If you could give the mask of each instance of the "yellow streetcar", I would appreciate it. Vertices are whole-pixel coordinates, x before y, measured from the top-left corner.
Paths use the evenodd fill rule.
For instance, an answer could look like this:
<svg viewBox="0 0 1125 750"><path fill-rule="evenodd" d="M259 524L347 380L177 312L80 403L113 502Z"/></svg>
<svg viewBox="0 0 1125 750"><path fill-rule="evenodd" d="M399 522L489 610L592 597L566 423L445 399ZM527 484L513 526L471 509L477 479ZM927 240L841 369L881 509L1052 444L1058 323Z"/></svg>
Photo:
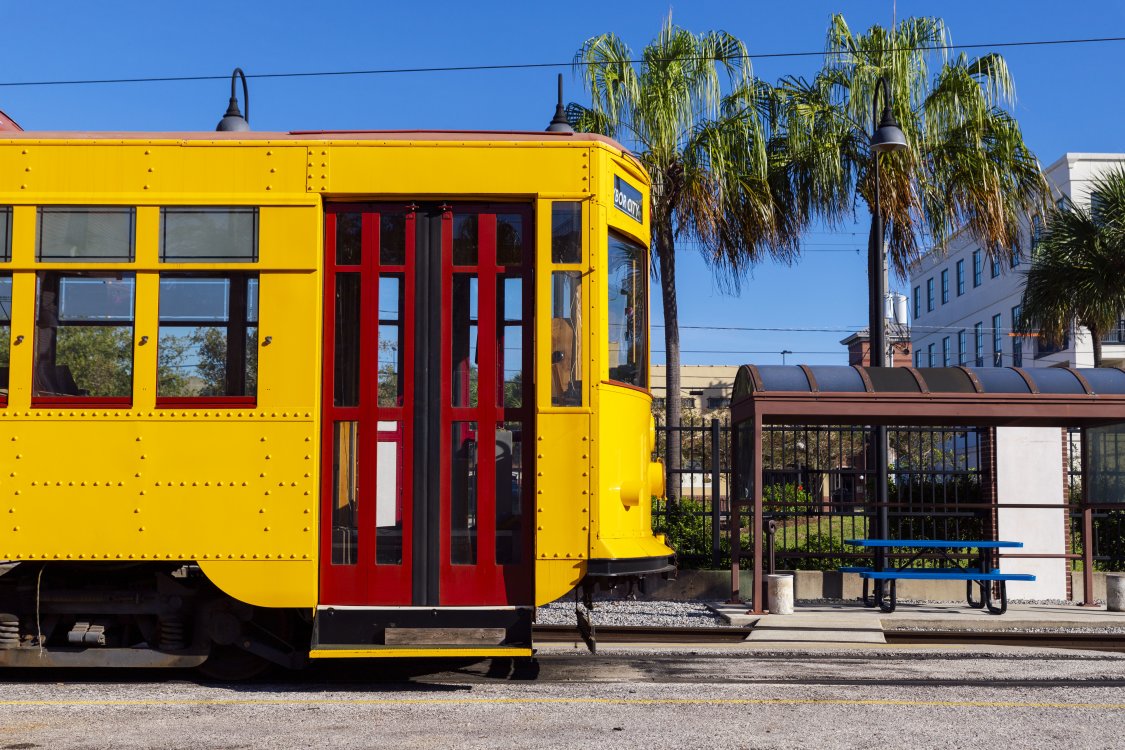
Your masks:
<svg viewBox="0 0 1125 750"><path fill-rule="evenodd" d="M48 133L0 132L0 298L2 362L0 512L0 666L204 666L216 674L245 674L268 661L297 667L310 657L530 656L533 609L580 587L668 572L673 552L651 532L651 497L664 494L648 391L648 178L636 161L606 137L560 132Z"/></svg>

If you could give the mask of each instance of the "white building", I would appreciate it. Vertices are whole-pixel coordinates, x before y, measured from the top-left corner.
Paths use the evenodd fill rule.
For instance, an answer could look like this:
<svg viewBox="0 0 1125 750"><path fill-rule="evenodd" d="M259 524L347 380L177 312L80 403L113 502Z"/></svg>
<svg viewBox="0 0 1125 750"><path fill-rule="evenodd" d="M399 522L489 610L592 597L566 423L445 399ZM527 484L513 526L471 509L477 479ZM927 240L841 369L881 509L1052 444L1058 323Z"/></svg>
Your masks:
<svg viewBox="0 0 1125 750"><path fill-rule="evenodd" d="M1070 335L1062 348L1045 346L1033 337L1013 336L1029 262L1028 253L1033 247L1034 235L1043 226L1038 215L1025 230L1024 254L1010 262L991 262L986 251L963 230L952 235L944 252L936 248L911 266L911 307L914 365L919 367L964 365L981 367L1000 366L1042 367L1047 366L1093 367L1093 348L1088 330L1080 327ZM1091 180L1110 168L1125 163L1125 154L1067 153L1044 170L1055 202L1066 196L1077 205L1089 208ZM1105 366L1125 365L1125 325L1116 330L1103 338L1103 357Z"/></svg>
<svg viewBox="0 0 1125 750"><path fill-rule="evenodd" d="M1014 336L1025 280L1036 235L1042 230L1042 217L1035 216L1025 230L1024 255L1009 262L993 262L965 230L954 234L944 249L933 250L911 266L911 308L914 366L1027 367L1093 367L1093 348L1089 332L1083 327L1073 329L1062 347L1049 347L1032 336ZM1063 430L999 426L995 431L995 465L998 538L1023 542L1022 554L1042 554L1042 558L1007 558L1001 564L1005 572L1035 574L1036 582L1009 585L1010 596L1028 598L1063 598L1066 594L1066 561L1065 514L1059 507L1065 496L1066 471L1063 462ZM1108 169L1125 162L1125 154L1067 153L1044 170L1056 203L1066 197L1079 206L1090 208L1090 181ZM1103 338L1103 365L1125 365L1125 325ZM1040 510L1026 506L1039 504L1049 506Z"/></svg>

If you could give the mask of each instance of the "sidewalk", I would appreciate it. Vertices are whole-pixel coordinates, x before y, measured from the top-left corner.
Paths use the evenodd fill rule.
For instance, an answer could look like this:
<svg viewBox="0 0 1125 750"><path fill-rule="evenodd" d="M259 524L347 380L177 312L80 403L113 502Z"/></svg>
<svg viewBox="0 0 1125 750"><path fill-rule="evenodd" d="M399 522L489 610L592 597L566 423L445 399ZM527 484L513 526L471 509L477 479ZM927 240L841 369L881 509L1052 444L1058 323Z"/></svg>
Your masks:
<svg viewBox="0 0 1125 750"><path fill-rule="evenodd" d="M748 605L714 604L708 605L732 626L754 626L748 641L767 643L886 643L884 632L905 629L988 631L1010 630L1051 631L1111 629L1125 631L1125 613L1106 611L1105 607L1089 608L1069 605L1013 604L1004 615L992 615L982 609L973 609L962 603L924 604L900 603L894 613L886 614L875 608L867 608L858 603L797 605L793 615L751 615Z"/></svg>

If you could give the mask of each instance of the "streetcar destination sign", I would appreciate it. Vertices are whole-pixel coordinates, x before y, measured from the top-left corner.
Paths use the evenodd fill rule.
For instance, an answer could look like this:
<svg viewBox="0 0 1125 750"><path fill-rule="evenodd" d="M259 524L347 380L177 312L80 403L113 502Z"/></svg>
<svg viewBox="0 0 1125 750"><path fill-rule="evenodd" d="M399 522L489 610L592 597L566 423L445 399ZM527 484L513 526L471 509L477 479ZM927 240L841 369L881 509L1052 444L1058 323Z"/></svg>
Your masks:
<svg viewBox="0 0 1125 750"><path fill-rule="evenodd" d="M640 191L629 184L621 178L615 175L614 180L614 206L628 215L637 222L643 223L643 210L642 195Z"/></svg>

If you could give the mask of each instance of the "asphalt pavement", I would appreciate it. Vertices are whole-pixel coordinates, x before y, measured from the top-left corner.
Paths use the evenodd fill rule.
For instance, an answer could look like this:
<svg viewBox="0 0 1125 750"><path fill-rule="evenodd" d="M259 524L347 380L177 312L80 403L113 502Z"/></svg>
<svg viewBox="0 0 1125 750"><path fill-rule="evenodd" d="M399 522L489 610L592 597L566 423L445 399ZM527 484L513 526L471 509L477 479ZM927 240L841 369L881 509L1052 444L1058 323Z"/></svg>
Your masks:
<svg viewBox="0 0 1125 750"><path fill-rule="evenodd" d="M379 660L326 666L297 675L276 675L252 683L221 685L202 682L180 673L11 673L0 675L0 750L43 748L429 748L658 748L681 747L764 748L944 747L1098 748L1125 747L1125 655L1098 652L973 648L881 648L769 652L732 649L661 648L640 650L618 647L596 656L565 648L543 649L536 670L507 662L431 663L398 670Z"/></svg>

